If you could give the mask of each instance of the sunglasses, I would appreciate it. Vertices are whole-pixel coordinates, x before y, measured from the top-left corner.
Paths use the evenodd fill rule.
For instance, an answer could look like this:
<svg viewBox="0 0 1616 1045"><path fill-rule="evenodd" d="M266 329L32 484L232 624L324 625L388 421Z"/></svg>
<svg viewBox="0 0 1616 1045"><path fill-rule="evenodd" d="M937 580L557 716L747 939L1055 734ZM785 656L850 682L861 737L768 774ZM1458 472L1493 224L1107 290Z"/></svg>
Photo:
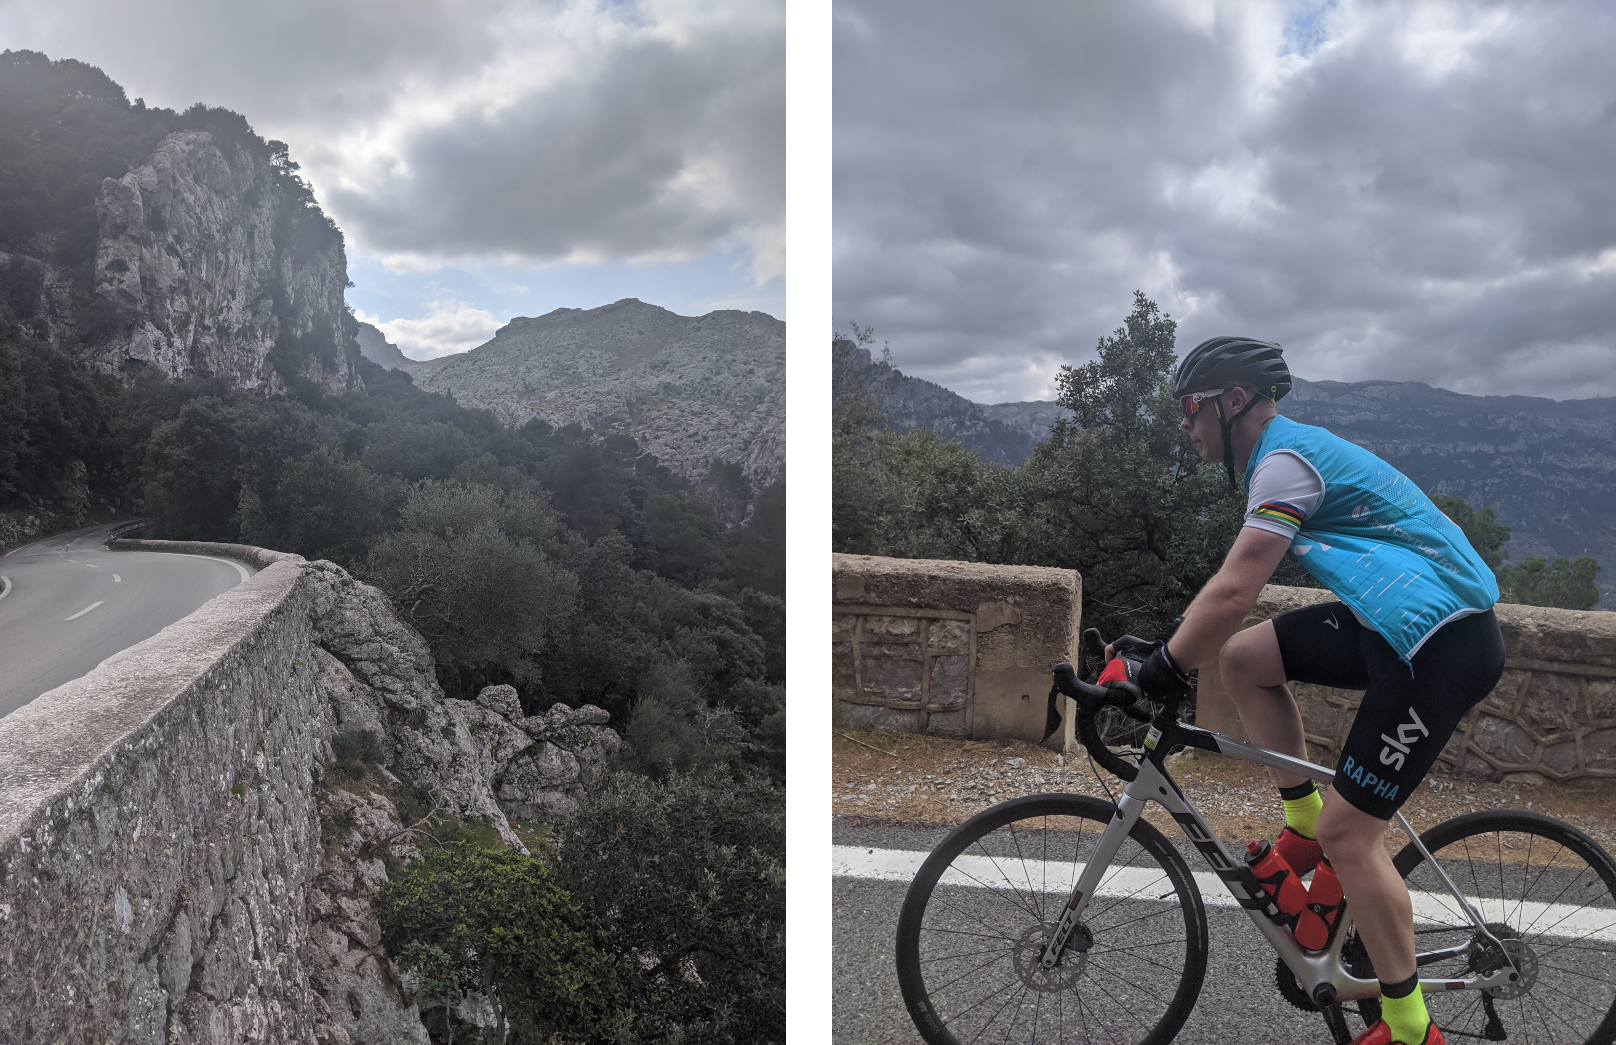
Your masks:
<svg viewBox="0 0 1616 1045"><path fill-rule="evenodd" d="M1193 417L1201 407L1202 400L1214 398L1222 394L1226 389L1215 389L1196 393L1181 397L1181 404L1184 418Z"/></svg>

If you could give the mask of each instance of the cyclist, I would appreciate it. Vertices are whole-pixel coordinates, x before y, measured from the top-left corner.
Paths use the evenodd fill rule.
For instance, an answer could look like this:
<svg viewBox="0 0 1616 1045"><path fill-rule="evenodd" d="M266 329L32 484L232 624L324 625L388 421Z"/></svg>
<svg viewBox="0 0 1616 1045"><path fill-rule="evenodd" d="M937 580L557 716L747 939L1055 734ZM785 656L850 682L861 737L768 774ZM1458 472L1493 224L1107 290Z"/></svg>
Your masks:
<svg viewBox="0 0 1616 1045"><path fill-rule="evenodd" d="M1245 475L1247 503L1244 524L1221 568L1194 599L1176 633L1138 666L1136 680L1147 696L1186 690L1190 672L1219 649L1222 679L1254 743L1305 759L1303 722L1286 680L1365 691L1326 801L1306 778L1274 769L1287 820L1276 847L1300 876L1329 856L1381 984L1383 1016L1354 1045L1442 1045L1417 986L1411 899L1382 842L1388 822L1431 767L1463 715L1489 693L1502 674L1505 647L1492 608L1499 594L1492 574L1460 531L1409 479L1368 451L1317 427L1278 416L1277 403L1292 387L1279 345L1240 337L1216 337L1198 345L1180 362L1174 390L1185 414L1181 423L1206 463L1222 460L1232 489L1237 466ZM1340 599L1237 630L1287 550Z"/></svg>

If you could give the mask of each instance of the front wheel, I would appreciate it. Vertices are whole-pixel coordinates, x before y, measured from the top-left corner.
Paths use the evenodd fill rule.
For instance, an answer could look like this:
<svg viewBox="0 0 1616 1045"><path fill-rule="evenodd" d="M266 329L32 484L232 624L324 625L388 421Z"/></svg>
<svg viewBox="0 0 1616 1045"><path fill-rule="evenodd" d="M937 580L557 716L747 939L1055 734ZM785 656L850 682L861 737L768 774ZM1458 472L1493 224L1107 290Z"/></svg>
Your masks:
<svg viewBox="0 0 1616 1045"><path fill-rule="evenodd" d="M909 888L898 922L897 971L906 1007L929 1045L987 1042L1163 1045L1173 1039L1192 1009L1201 987L1208 951L1206 914L1197 886L1183 858L1159 831L1142 820L1132 829L1087 906L1059 964L1046 972L1038 963L1047 940L1115 809L1099 799L1069 795L1039 795L1012 800L982 812L952 832L927 858Z"/></svg>
<svg viewBox="0 0 1616 1045"><path fill-rule="evenodd" d="M1518 811L1483 811L1447 820L1420 837L1522 972L1522 982L1484 991L1426 992L1426 1002L1433 1019L1451 1041L1475 1038L1550 1045L1610 1045L1616 1037L1616 863L1584 833L1549 817ZM1393 859L1413 897L1417 951L1425 954L1480 941L1481 937L1435 871L1411 842ZM1418 969L1422 980L1457 979L1482 972L1488 958L1478 950L1469 955L1432 962Z"/></svg>

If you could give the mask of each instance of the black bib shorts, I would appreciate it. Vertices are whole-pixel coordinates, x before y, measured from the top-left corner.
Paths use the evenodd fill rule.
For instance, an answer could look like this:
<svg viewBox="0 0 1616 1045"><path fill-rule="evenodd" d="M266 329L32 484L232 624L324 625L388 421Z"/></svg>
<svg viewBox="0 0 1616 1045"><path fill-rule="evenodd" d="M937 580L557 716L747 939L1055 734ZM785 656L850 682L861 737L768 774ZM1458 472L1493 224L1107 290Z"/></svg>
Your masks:
<svg viewBox="0 0 1616 1045"><path fill-rule="evenodd" d="M1339 759L1332 787L1356 809L1389 821L1430 769L1465 713L1487 696L1501 677L1506 653L1494 611L1467 615L1442 625L1418 650L1409 666L1377 631L1363 626L1342 602L1333 602L1288 613L1272 619L1287 680L1365 692Z"/></svg>

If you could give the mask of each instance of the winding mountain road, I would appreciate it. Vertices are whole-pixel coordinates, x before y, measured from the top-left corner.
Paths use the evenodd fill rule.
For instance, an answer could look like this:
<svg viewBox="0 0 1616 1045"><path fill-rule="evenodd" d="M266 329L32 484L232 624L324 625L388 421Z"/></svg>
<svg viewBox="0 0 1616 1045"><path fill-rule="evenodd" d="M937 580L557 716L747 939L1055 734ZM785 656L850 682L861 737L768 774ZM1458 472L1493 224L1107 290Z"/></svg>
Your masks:
<svg viewBox="0 0 1616 1045"><path fill-rule="evenodd" d="M113 525L103 525L65 533L20 547L0 558L0 717L10 713L47 691L86 674L110 656L153 635L256 572L235 560L160 552L112 552L103 545Z"/></svg>

